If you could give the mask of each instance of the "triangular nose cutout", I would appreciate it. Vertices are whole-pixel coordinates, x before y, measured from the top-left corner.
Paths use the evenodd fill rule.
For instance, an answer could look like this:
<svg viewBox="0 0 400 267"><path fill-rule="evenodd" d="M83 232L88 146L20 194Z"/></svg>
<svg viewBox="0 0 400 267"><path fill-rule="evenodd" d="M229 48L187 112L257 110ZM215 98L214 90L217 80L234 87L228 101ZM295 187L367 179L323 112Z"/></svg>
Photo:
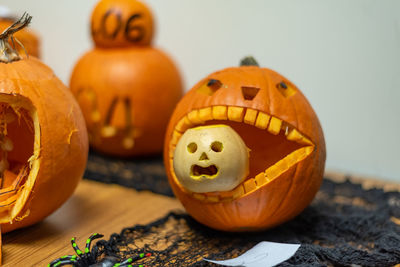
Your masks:
<svg viewBox="0 0 400 267"><path fill-rule="evenodd" d="M200 161L202 161L209 160L209 159L206 153L204 152L203 152L200 157L199 160Z"/></svg>
<svg viewBox="0 0 400 267"><path fill-rule="evenodd" d="M245 100L253 100L259 92L260 88L254 87L241 87L243 96Z"/></svg>

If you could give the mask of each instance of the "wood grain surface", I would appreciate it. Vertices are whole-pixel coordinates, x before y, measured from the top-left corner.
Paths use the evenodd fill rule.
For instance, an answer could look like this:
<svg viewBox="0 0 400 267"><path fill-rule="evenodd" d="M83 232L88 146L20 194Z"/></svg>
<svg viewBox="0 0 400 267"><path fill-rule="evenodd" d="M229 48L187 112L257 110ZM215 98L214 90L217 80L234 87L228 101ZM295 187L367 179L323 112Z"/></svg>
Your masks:
<svg viewBox="0 0 400 267"><path fill-rule="evenodd" d="M3 266L45 266L53 260L65 255L75 255L70 243L71 237L76 237L78 246L84 247L87 238L94 232L103 234L106 240L113 233L118 233L125 227L133 226L137 224L146 224L163 216L171 210L183 209L179 202L175 199L147 192L140 192L114 185L109 185L83 180L74 195L56 212L39 224L3 235Z"/></svg>

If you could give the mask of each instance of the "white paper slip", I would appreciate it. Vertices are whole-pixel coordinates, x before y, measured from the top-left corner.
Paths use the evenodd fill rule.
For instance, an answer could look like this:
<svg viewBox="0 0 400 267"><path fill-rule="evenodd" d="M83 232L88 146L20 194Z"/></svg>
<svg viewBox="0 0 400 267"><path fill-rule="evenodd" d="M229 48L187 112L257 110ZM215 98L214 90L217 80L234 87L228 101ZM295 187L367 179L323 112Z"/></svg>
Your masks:
<svg viewBox="0 0 400 267"><path fill-rule="evenodd" d="M301 244L288 244L278 243L263 241L258 244L240 256L236 258L228 260L217 261L213 260L205 259L203 260L220 265L227 266L231 266L256 267L267 267L274 266L287 260L291 258L296 252L299 248Z"/></svg>

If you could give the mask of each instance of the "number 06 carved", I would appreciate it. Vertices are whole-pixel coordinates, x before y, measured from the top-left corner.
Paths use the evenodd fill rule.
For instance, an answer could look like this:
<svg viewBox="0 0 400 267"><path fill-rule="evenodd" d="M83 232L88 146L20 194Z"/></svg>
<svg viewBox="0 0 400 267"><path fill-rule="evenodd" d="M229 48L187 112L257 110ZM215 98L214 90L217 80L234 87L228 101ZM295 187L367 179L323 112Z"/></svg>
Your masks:
<svg viewBox="0 0 400 267"><path fill-rule="evenodd" d="M133 1L128 4L125 2L123 5L120 0L115 1L104 1L94 9L91 20L91 25L92 37L97 47L125 47L133 45L149 45L151 42L153 34L153 18L147 7L145 7L141 2Z"/></svg>

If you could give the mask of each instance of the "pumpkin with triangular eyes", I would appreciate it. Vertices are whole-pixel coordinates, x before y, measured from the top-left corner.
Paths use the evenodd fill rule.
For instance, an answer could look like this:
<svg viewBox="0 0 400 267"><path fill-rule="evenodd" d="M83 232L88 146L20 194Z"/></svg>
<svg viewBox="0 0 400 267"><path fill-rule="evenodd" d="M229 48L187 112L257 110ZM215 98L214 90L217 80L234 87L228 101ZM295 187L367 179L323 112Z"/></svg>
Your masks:
<svg viewBox="0 0 400 267"><path fill-rule="evenodd" d="M319 188L322 180L326 156L325 142L322 129L316 114L306 98L296 86L286 78L272 70L260 67L251 59L246 59L240 67L228 68L211 74L203 79L190 90L178 104L170 120L165 140L164 159L169 181L175 194L191 216L200 222L212 228L228 231L242 231L266 229L282 223L296 216L311 202ZM212 146L213 142L221 142L219 146L229 152L222 158L214 157ZM199 152L194 156L188 156L193 149L195 143ZM219 174L228 174L219 178Z"/></svg>

